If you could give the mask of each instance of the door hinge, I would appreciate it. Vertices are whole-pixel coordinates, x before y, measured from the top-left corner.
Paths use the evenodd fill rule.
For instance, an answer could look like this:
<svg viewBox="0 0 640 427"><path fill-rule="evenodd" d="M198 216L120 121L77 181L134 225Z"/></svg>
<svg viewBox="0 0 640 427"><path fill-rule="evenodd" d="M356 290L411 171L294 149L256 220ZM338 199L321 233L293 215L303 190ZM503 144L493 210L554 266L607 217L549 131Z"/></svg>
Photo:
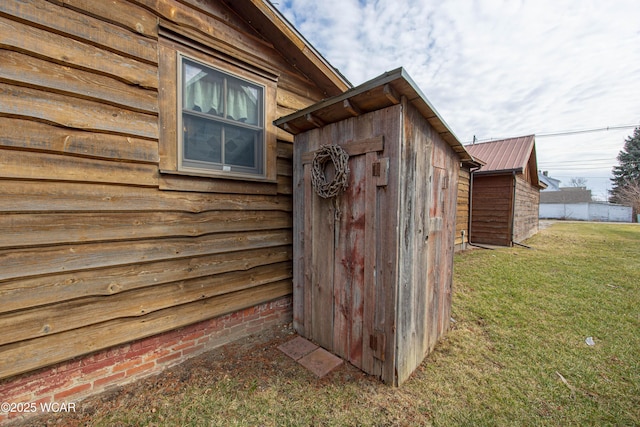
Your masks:
<svg viewBox="0 0 640 427"><path fill-rule="evenodd" d="M386 186L388 183L389 158L381 158L372 164L372 176L376 178L376 186Z"/></svg>

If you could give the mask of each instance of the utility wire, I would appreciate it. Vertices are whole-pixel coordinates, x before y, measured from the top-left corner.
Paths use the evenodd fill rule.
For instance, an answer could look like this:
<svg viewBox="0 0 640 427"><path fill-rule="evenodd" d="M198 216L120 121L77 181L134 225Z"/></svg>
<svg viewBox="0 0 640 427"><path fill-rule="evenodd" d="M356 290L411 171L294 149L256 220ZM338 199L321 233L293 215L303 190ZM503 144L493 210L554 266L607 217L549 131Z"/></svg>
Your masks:
<svg viewBox="0 0 640 427"><path fill-rule="evenodd" d="M629 125L620 125L610 126L599 128L586 129L580 130L571 130L548 132L543 132L534 134L536 138L540 137L565 136L580 134L614 130L626 129L635 128L640 126L640 124L631 124ZM479 139L474 136L474 140L462 143L465 145L480 142L486 142L504 139L509 139L507 138L489 138Z"/></svg>
<svg viewBox="0 0 640 427"><path fill-rule="evenodd" d="M596 132L613 130L635 128L640 125L618 125L616 126L608 126L604 128L597 128L581 130L563 131L543 133L535 134L536 138L539 137L562 136Z"/></svg>

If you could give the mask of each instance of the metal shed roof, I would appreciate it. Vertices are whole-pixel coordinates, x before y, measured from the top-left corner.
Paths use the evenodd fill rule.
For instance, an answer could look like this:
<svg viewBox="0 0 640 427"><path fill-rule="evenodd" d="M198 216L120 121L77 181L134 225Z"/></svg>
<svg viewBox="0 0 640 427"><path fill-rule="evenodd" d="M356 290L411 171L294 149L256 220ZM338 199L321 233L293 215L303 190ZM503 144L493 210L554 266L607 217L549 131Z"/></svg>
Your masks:
<svg viewBox="0 0 640 427"><path fill-rule="evenodd" d="M464 146L471 155L484 163L480 169L474 173L478 175L516 172L517 173L523 173L529 164L532 183L542 188L547 186L539 180L537 168L537 161L535 147L535 135L529 135Z"/></svg>
<svg viewBox="0 0 640 427"><path fill-rule="evenodd" d="M465 146L468 152L485 163L478 172L516 171L519 172L525 169L534 149L535 139L534 135L525 136L475 144Z"/></svg>
<svg viewBox="0 0 640 427"><path fill-rule="evenodd" d="M406 96L409 102L416 108L435 130L453 149L458 155L462 161L474 162L474 158L470 155L427 99L402 67L392 71L387 72L344 93L319 102L307 108L276 120L273 124L293 134L298 134L308 130L347 119L394 105L399 104L402 96Z"/></svg>

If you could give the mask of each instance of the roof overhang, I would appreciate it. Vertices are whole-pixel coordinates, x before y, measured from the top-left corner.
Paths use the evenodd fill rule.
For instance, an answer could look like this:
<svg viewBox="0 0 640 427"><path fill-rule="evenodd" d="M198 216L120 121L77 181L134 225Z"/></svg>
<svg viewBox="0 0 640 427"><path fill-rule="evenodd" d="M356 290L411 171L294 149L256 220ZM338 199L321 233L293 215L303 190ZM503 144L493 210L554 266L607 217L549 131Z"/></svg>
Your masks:
<svg viewBox="0 0 640 427"><path fill-rule="evenodd" d="M474 172L474 174L478 176L499 175L510 175L514 174L523 173L523 168L517 168L513 169L493 170L484 171L480 170Z"/></svg>
<svg viewBox="0 0 640 427"><path fill-rule="evenodd" d="M268 0L225 0L226 4L249 22L264 37L270 40L286 59L322 89L327 96L332 96L351 88L352 84L322 56Z"/></svg>
<svg viewBox="0 0 640 427"><path fill-rule="evenodd" d="M388 72L343 93L319 102L309 107L276 120L275 125L295 135L312 129L391 106L399 104L403 96L415 107L440 136L458 155L461 161L475 164L476 160L467 151L426 97L402 67Z"/></svg>

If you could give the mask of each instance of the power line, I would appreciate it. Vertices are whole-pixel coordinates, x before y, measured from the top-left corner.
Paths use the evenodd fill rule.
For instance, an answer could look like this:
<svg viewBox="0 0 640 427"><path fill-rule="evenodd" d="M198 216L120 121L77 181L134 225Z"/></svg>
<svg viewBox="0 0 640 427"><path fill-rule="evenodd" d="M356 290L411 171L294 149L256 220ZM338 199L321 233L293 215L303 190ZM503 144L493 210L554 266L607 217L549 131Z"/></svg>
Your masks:
<svg viewBox="0 0 640 427"><path fill-rule="evenodd" d="M536 138L539 137L562 136L596 132L614 130L634 128L638 127L640 125L625 125L609 126L602 128L597 128L581 130L571 130L554 132L542 133L535 133Z"/></svg>
<svg viewBox="0 0 640 427"><path fill-rule="evenodd" d="M536 138L542 137L563 136L598 132L614 130L628 129L635 128L640 126L640 124L629 124L627 125L619 125L596 128L576 130L566 130L562 131L546 132L534 133ZM478 142L486 142L505 139L509 138L494 138L496 137L479 139L474 136L474 140L465 142L462 144L470 144Z"/></svg>
<svg viewBox="0 0 640 427"><path fill-rule="evenodd" d="M553 161L542 162L546 164L553 163L565 164L568 163L579 163L600 162L611 162L617 160L615 159L617 158L613 157L612 158L594 159L584 159L576 160L559 161L557 160Z"/></svg>

